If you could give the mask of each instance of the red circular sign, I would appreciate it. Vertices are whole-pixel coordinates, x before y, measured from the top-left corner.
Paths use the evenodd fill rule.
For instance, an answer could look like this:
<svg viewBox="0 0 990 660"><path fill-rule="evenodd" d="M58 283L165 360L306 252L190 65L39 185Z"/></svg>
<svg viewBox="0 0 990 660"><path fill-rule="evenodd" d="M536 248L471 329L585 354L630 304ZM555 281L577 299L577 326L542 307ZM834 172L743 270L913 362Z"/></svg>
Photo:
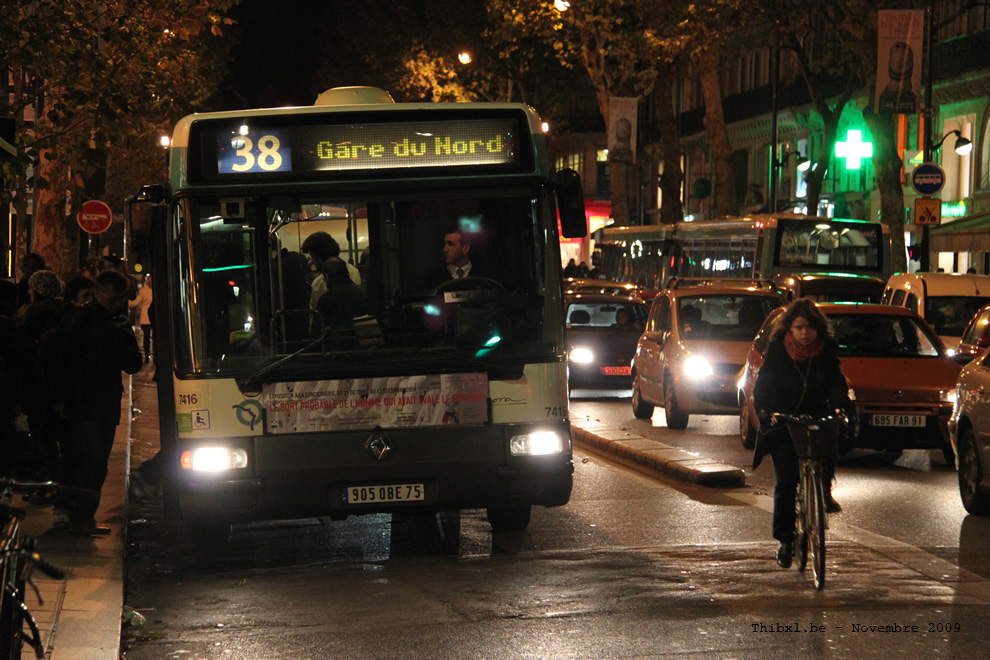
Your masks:
<svg viewBox="0 0 990 660"><path fill-rule="evenodd" d="M81 210L77 215L77 221L80 227L88 233L97 234L104 232L110 228L113 220L113 215L109 206L102 201L94 200L84 202Z"/></svg>

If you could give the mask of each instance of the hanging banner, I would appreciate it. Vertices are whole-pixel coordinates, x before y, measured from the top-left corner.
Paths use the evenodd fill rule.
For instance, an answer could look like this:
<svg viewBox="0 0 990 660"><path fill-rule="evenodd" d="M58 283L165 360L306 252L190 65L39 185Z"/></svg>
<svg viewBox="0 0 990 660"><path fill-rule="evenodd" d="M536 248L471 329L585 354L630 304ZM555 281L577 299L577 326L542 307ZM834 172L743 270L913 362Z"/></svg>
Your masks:
<svg viewBox="0 0 990 660"><path fill-rule="evenodd" d="M609 101L609 107L610 123L607 141L609 153L609 162L636 163L638 99L625 97L612 97Z"/></svg>
<svg viewBox="0 0 990 660"><path fill-rule="evenodd" d="M922 58L924 42L925 10L879 10L878 15L878 55L875 109L876 113L899 114L918 114L921 89Z"/></svg>

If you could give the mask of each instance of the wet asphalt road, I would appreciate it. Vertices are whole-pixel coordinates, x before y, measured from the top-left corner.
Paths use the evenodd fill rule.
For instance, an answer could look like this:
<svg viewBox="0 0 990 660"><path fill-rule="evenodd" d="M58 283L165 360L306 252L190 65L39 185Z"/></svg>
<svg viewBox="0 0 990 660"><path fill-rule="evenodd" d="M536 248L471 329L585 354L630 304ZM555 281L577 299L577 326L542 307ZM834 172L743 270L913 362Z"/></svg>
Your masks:
<svg viewBox="0 0 990 660"><path fill-rule="evenodd" d="M493 536L480 510L435 517L370 516L329 523L317 519L239 527L227 547L196 551L180 526L161 521L159 501L139 502L130 512L127 603L145 617L145 623L124 628L127 658L381 658L385 657L496 658L608 658L682 656L780 658L807 655L844 658L883 653L906 657L979 655L990 612L990 581L967 569L982 559L967 554L987 537L987 521L964 516L927 527L926 547L885 534L883 514L871 521L856 513L866 499L875 507L915 490L923 501L911 506L913 517L935 498L949 500L946 483L953 475L936 466L926 470L879 464L868 468L840 466L840 494L847 511L832 520L826 590L815 592L808 576L774 565L763 466L751 488L720 490L689 486L641 475L579 450L576 455L575 491L568 506L536 510L528 531ZM620 415L629 402L574 401L572 414ZM739 444L733 437L702 432L703 442ZM640 432L666 434L660 414ZM134 450L138 457L150 448L137 441Z"/></svg>

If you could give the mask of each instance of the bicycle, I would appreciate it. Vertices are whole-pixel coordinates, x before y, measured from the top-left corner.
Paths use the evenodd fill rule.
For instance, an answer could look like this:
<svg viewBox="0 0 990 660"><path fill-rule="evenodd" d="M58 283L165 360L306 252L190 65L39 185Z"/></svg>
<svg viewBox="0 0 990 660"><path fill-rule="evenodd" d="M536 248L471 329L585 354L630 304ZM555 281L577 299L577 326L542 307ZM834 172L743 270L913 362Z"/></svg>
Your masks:
<svg viewBox="0 0 990 660"><path fill-rule="evenodd" d="M827 513L825 507L825 485L824 481L825 461L835 457L838 451L838 438L849 425L845 417L838 410L836 414L823 417L811 417L807 415L794 416L776 412L770 417L774 424L785 423L793 441L799 461L799 474L796 499L795 554L799 571L805 570L810 549L814 585L819 590L823 589L825 582L825 535L827 527Z"/></svg>
<svg viewBox="0 0 990 660"><path fill-rule="evenodd" d="M65 572L44 560L36 550L36 539L21 532L20 525L25 513L23 509L12 504L12 495L27 493L54 493L59 487L53 482L25 482L3 477L0 481L0 523L3 532L0 541L0 583L2 590L0 601L0 660L19 660L25 642L33 649L37 658L44 658L45 651L38 626L25 602L26 586L31 586L41 604L42 600L40 591L32 580L34 568L54 579L63 579ZM24 631L26 625L28 633Z"/></svg>

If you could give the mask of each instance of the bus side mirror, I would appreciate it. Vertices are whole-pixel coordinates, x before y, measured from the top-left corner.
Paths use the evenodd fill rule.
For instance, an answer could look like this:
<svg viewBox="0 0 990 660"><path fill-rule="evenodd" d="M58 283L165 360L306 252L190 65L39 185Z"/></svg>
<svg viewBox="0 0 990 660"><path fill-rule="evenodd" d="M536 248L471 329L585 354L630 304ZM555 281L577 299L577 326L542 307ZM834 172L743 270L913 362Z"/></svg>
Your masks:
<svg viewBox="0 0 990 660"><path fill-rule="evenodd" d="M583 194L583 188L579 174L571 169L557 171L555 177L557 201L562 235L566 238L580 238L587 235L587 222Z"/></svg>

